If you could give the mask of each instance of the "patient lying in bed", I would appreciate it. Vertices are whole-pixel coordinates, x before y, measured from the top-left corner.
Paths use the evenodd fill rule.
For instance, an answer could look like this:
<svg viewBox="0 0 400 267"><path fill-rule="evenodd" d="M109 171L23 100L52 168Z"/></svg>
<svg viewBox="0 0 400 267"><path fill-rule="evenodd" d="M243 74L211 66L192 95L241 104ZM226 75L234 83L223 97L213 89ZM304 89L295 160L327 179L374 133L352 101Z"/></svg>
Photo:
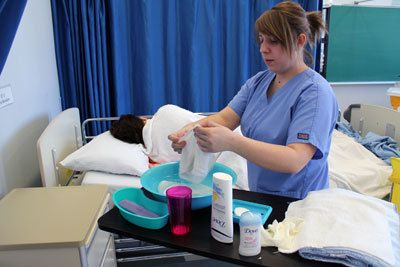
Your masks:
<svg viewBox="0 0 400 267"><path fill-rule="evenodd" d="M147 156L156 162L162 163L179 160L180 156L178 153L174 152L167 137L172 132L190 122L195 121L202 117L199 115L174 105L166 105L159 108L158 110L151 119L147 119L129 114L122 115L119 120L114 122L111 127L110 132L115 138L128 143L140 143L144 145Z"/></svg>
<svg viewBox="0 0 400 267"><path fill-rule="evenodd" d="M122 115L119 120L114 122L109 132L116 138L127 143L140 143L144 145L146 154L153 163L162 163L180 160L181 155L173 150L168 139L169 134L178 130L189 123L200 119L204 116L186 110L174 105L166 105L159 108L152 118L148 119L132 115ZM243 189L248 189L247 178L247 164L245 159L233 152L225 151L217 158L217 162L225 164L233 169L237 173L238 179L237 185ZM235 130L240 132L240 128Z"/></svg>

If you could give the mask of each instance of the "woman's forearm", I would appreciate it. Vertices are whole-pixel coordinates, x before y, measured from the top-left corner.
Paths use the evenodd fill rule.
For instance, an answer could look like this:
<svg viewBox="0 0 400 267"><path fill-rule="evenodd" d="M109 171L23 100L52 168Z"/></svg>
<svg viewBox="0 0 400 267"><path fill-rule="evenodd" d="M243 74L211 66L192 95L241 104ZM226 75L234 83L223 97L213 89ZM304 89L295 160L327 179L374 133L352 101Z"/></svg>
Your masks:
<svg viewBox="0 0 400 267"><path fill-rule="evenodd" d="M240 122L240 117L229 107L225 107L224 109L219 112L212 115L211 115L205 119L207 119L211 120L216 123L226 127L232 130L236 129L239 126Z"/></svg>
<svg viewBox="0 0 400 267"><path fill-rule="evenodd" d="M286 146L282 145L277 145L255 140L239 135L235 135L231 142L232 151L238 154L256 164L262 167L273 171L287 173L296 173L302 170L315 153L315 147L309 144L295 144Z"/></svg>

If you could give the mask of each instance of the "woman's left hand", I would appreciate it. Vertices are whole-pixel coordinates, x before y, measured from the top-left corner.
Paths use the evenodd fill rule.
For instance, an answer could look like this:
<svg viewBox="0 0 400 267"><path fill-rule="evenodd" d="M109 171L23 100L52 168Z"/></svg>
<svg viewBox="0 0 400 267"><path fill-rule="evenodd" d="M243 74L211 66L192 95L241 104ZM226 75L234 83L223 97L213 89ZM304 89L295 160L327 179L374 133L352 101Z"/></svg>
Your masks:
<svg viewBox="0 0 400 267"><path fill-rule="evenodd" d="M194 128L194 133L197 140L197 143L203 152L219 152L223 151L230 150L232 145L231 142L233 138L232 138L235 133L228 128L216 123L212 121L205 121L200 123L200 126Z"/></svg>

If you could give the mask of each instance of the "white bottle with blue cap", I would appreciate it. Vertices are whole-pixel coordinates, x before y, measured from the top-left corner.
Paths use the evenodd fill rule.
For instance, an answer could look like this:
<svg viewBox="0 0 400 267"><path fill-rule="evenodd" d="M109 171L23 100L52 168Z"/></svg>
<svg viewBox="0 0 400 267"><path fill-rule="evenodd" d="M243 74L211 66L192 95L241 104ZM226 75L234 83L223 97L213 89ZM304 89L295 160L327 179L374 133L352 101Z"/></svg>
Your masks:
<svg viewBox="0 0 400 267"><path fill-rule="evenodd" d="M243 256L253 256L258 255L261 251L261 244L260 240L261 230L261 214L249 211L248 211L243 213L240 217L239 226L240 224L240 237L239 254Z"/></svg>

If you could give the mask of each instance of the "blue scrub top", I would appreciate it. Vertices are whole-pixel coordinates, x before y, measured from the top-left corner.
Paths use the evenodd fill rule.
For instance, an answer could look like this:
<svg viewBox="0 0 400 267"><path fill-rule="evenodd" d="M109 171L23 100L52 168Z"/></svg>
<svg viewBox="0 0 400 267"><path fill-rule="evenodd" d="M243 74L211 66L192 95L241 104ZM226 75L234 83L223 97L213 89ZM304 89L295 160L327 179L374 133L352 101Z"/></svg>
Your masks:
<svg viewBox="0 0 400 267"><path fill-rule="evenodd" d="M259 73L247 80L238 93L231 101L229 105L241 119L241 128L243 135L252 139L279 145L287 145L293 143L309 143L317 148L316 152L313 157L302 170L294 174L277 172L266 169L248 161L248 169L249 189L253 191L299 198L304 198L309 191L318 190L328 187L328 165L327 160L332 134L338 114L338 106L332 88L326 80L312 69L307 69L290 80L270 97L267 97L267 89L276 75L268 70Z"/></svg>

